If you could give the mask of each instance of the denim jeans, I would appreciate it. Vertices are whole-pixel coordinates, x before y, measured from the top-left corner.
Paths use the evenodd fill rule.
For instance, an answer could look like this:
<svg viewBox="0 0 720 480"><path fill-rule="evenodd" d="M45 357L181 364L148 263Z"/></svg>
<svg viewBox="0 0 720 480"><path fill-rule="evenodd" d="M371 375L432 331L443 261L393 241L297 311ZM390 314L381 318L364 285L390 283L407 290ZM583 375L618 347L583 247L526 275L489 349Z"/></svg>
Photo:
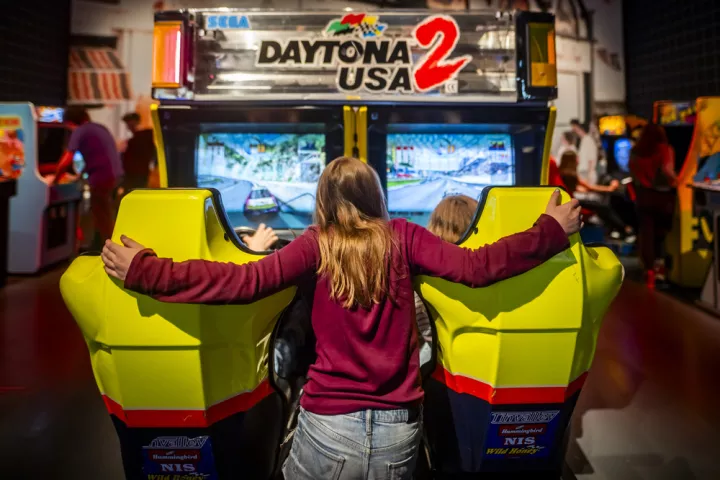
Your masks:
<svg viewBox="0 0 720 480"><path fill-rule="evenodd" d="M368 410L345 415L324 416L311 413L301 409L290 453L283 467L285 480L410 480L414 472L422 430L422 412L415 414L407 410Z"/></svg>

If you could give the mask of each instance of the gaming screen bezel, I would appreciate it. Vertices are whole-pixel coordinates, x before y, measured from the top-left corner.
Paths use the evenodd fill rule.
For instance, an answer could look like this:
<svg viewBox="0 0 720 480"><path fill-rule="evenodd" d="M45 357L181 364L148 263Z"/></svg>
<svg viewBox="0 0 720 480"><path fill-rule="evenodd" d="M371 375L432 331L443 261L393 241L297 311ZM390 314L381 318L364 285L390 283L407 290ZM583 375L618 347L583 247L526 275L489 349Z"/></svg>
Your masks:
<svg viewBox="0 0 720 480"><path fill-rule="evenodd" d="M545 138L550 112L548 106L536 105L513 106L493 105L468 105L455 107L427 105L414 106L376 106L368 107L367 116L367 160L377 171L387 197L387 135L393 130L392 125L403 125L412 134L412 125L442 125L442 133L501 134L508 134L512 137L513 149L515 186L536 186L540 184ZM531 143L537 147L532 151L525 151L523 147L529 142L518 142L519 137L530 138Z"/></svg>
<svg viewBox="0 0 720 480"><path fill-rule="evenodd" d="M197 187L197 160L196 151L200 134L207 133L301 133L310 125L323 126L324 131L311 130L306 133L325 133L326 164L344 154L344 128L342 107L266 107L249 105L237 106L205 105L201 107L182 108L169 106L159 109L166 158L168 185L172 187ZM273 129L283 125L281 130Z"/></svg>

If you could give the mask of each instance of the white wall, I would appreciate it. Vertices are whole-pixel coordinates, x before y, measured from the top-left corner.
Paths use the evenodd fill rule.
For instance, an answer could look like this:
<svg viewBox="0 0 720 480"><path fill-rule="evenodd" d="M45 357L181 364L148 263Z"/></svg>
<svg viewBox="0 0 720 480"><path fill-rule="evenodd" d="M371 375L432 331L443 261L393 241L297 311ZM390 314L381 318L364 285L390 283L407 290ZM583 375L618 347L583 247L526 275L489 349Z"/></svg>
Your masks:
<svg viewBox="0 0 720 480"><path fill-rule="evenodd" d="M90 111L92 119L107 126L120 143L129 136L121 119L124 114L135 110L138 102L142 103L151 93L151 58L152 52L153 0L121 0L120 5L107 5L79 0L73 0L71 31L72 35L115 36L118 40L118 55L130 77L133 100L128 102L122 102Z"/></svg>
<svg viewBox="0 0 720 480"><path fill-rule="evenodd" d="M625 79L624 42L622 25L623 21L622 12L622 0L585 0L586 7L594 13L594 34L596 42L594 52L594 102L614 102L625 103L626 94Z"/></svg>

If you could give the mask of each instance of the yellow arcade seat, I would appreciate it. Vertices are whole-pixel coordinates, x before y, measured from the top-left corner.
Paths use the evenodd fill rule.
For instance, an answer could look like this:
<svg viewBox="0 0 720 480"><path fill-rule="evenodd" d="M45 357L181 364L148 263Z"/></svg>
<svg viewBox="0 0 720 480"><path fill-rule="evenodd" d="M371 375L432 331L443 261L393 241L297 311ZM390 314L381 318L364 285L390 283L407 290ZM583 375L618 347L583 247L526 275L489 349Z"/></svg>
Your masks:
<svg viewBox="0 0 720 480"><path fill-rule="evenodd" d="M86 339L97 384L119 435L127 478L184 478L270 478L286 415L284 404L268 380L268 352L273 329L281 313L294 297L295 289L288 289L250 305L212 306L162 303L124 290L121 284L105 274L100 256L84 256L75 260L60 281L62 296ZM159 255L180 261L193 258L232 262L241 264L257 260L260 256L245 250L229 226L217 192L197 189L135 190L123 199L113 237L116 242L124 234L155 250Z"/></svg>
<svg viewBox="0 0 720 480"><path fill-rule="evenodd" d="M474 289L431 277L416 277L416 285L434 321L437 339L435 371L425 381L425 420L432 468L440 473L528 471L558 473L565 453L564 438L574 405L592 362L599 328L605 312L621 286L624 270L609 248L584 246L576 233L571 239L571 248L529 272L486 288ZM467 248L476 248L530 227L544 209L553 189L548 187L528 188L509 188L497 187L485 190L472 227L460 245ZM570 199L563 191L563 202Z"/></svg>

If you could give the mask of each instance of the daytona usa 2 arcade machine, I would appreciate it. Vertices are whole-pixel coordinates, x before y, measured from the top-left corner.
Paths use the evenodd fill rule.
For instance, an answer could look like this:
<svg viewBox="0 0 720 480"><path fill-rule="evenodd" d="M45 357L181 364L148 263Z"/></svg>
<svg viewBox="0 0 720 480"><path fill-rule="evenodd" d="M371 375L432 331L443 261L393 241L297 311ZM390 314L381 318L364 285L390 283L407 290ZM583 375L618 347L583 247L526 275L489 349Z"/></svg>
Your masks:
<svg viewBox="0 0 720 480"><path fill-rule="evenodd" d="M162 186L185 188L135 191L122 200L114 241L121 232L176 260L202 258L246 264L270 252L251 252L234 232L263 222L291 234L310 225L317 180L325 165L339 155L356 155L376 168L388 193L391 214L423 223L442 196L463 193L479 198L481 206L461 245L471 249L530 227L546 204L552 188L494 188L546 184L554 111L548 104L556 93L554 17L545 14L484 11L441 16L429 11L312 13L223 10L166 11L156 15L153 74L154 94L160 103L153 111ZM305 316L303 284L250 304L217 306L165 304L126 292L107 277L97 256L78 258L60 281L63 297L86 338L99 387L118 434L127 478L275 479L287 451L298 392L273 353L294 315ZM480 290L419 276L416 284L436 325L437 349L425 371L427 446L415 476L497 472L557 478L562 467L570 417L590 366L601 318L620 285L622 268L609 250L589 250L575 237L571 249L527 275Z"/></svg>
<svg viewBox="0 0 720 480"><path fill-rule="evenodd" d="M277 229L302 229L307 226L314 203L315 182L325 164L340 155L355 155L375 166L387 191L391 213L423 223L443 196L461 192L477 198L486 185L536 185L547 182L548 152L556 112L547 103L557 96L553 16L539 13L477 13L448 16L414 12L314 14L190 10L157 14L153 78L158 106L154 112L162 186L209 187L219 189L233 226L265 223Z"/></svg>

